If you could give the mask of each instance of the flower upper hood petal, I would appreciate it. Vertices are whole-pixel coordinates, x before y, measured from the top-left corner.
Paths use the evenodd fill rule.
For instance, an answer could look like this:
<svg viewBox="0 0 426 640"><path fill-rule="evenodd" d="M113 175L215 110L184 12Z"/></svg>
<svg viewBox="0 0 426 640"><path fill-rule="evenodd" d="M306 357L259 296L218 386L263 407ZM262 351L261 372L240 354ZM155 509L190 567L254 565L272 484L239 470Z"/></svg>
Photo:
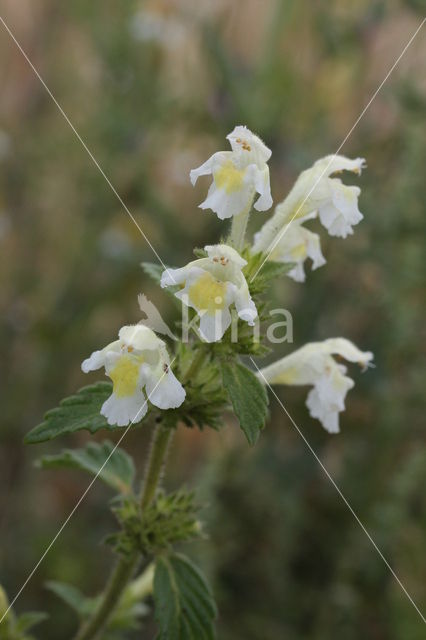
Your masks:
<svg viewBox="0 0 426 640"><path fill-rule="evenodd" d="M157 337L153 331L144 325L140 324L136 325L130 325L122 327L119 332L119 338L125 346L132 347L140 351L149 350L155 350L160 349L165 346L164 341Z"/></svg>
<svg viewBox="0 0 426 640"><path fill-rule="evenodd" d="M259 196L253 207L262 212L272 207L272 199L270 190L269 169L267 163L272 153L261 139L244 126L237 126L227 137L233 151L223 151L215 153L199 167L190 171L190 178L193 186L200 176L212 174L213 180L206 198L198 207L213 210L220 219L226 219L243 213L250 210L257 192Z"/></svg>
<svg viewBox="0 0 426 640"><path fill-rule="evenodd" d="M234 248L228 245L222 244L216 245L208 245L204 247L205 251L207 252L208 256L211 260L219 259L220 262L223 258L230 261L236 265L236 266L241 268L247 265L247 261L243 258L240 255Z"/></svg>
<svg viewBox="0 0 426 640"><path fill-rule="evenodd" d="M361 175L362 169L366 167L366 162L364 158L350 159L341 155L332 155L334 154L323 157L314 163L313 167L322 171L326 170L326 175L330 176L336 173L339 173L345 170Z"/></svg>
<svg viewBox="0 0 426 640"><path fill-rule="evenodd" d="M225 137L230 142L233 152L247 152L252 155L253 158L259 166L267 162L270 158L272 154L271 150L267 147L259 137L253 133L245 126L240 125L235 127L233 131Z"/></svg>

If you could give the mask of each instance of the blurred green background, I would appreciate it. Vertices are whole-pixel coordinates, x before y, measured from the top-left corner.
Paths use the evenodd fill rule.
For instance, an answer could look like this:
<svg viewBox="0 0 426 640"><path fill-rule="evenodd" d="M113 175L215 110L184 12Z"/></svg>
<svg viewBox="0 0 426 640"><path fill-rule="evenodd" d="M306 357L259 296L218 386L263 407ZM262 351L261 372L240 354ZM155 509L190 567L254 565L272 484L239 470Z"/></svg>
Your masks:
<svg viewBox="0 0 426 640"><path fill-rule="evenodd" d="M216 150L227 148L223 137L237 124L245 124L263 137L272 150L271 181L275 203L282 199L299 173L320 157L334 152L425 15L424 0L399 1L171 0L144 2L3 0L2 15L160 255L169 264L180 265L191 259L193 247L215 242L225 230L213 214L196 208L205 195L205 181L192 190L187 174ZM156 259L5 30L0 24L0 156L1 348L2 365L0 443L0 582L13 597L89 482L73 471L37 471L32 464L39 455L86 442L86 433L37 447L23 447L22 437L52 405L90 380L80 372L80 362L93 350L113 340L119 326L139 320L136 294L144 292L169 320L173 311L166 296L143 273L138 263ZM327 265L308 276L306 284L278 281L273 295L294 317L294 345L281 345L274 358L313 340L342 335L374 353L377 367L362 376L352 370L357 387L349 393L340 436L330 437L305 409L306 389L279 389L279 395L422 611L426 606L426 461L424 420L424 296L426 44L422 30L341 151L351 157L366 156L368 168L359 180L363 221L346 241L321 234ZM219 640L328 639L416 640L425 637L425 625L277 403L271 400L271 422L255 448L250 451L235 425L230 423L218 434L180 428L176 438L166 483L170 489L185 481L209 501L204 516L210 539L197 545L197 554L213 582L220 610ZM92 595L102 586L112 561L110 550L99 542L116 525L106 505L107 491L95 485L18 600L16 610L47 609L51 620L39 627L38 637L48 640L68 638L76 624L71 612L43 587L47 579L68 581ZM150 433L142 428L129 433L123 445L142 465ZM258 229L267 214L255 214L251 229ZM153 638L154 629L149 622L139 637Z"/></svg>

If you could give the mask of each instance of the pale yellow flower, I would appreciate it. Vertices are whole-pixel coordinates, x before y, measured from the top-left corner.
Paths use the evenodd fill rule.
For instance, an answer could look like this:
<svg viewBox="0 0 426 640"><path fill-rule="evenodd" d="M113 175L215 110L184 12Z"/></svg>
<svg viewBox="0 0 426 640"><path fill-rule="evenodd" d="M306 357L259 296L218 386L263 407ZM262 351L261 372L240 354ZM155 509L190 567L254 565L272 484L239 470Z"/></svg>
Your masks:
<svg viewBox="0 0 426 640"><path fill-rule="evenodd" d="M312 269L314 270L324 265L326 262L321 250L319 235L304 227L299 220L294 220L288 227L288 229L282 234L277 243L269 255L269 259L273 261L285 263L295 263L295 266L286 274L298 282L305 282L304 262L309 258L312 262ZM259 232L254 238L253 253L257 253L261 251Z"/></svg>
<svg viewBox="0 0 426 640"><path fill-rule="evenodd" d="M309 343L287 356L261 370L258 376L261 381L266 381L271 384L298 385L313 385L313 389L308 393L307 404L311 416L320 420L326 430L333 434L339 432L339 413L345 409L345 398L347 393L354 385L353 380L345 375L347 370L345 366L337 363L332 356L337 355L350 362L358 363L364 369L368 367L373 357L372 352L362 352L353 343L343 338L333 338L321 342Z"/></svg>
<svg viewBox="0 0 426 640"><path fill-rule="evenodd" d="M91 356L82 363L82 369L85 373L105 366L106 375L113 381L113 393L102 406L101 411L111 425L125 426L131 422L141 420L147 412L148 405L143 391L144 387L151 403L161 409L175 408L181 405L185 398L185 391L171 370L169 357L165 343L150 329L142 325L124 326L119 333L119 339L108 345L102 350L93 352Z"/></svg>
<svg viewBox="0 0 426 640"><path fill-rule="evenodd" d="M272 199L270 189L269 169L267 162L271 156L271 152L262 141L245 126L237 126L227 138L231 145L232 151L224 151L213 154L204 164L190 172L190 178L193 186L200 176L213 175L213 180L206 199L199 207L203 209L212 209L220 219L226 219L240 214L250 209L256 193L260 196L254 204L254 208L260 211L267 211L272 205Z"/></svg>
<svg viewBox="0 0 426 640"><path fill-rule="evenodd" d="M360 192L359 187L346 185L334 175L347 170L359 175L366 164L364 158L349 159L343 156L331 155L316 161L313 166L300 174L289 194L275 209L274 214L263 226L256 236L254 251L268 253L276 247L282 239L285 246L285 237L293 225L297 222L303 222L309 219L317 217L331 236L338 236L344 238L353 233L353 226L359 223L364 217L358 209L358 199Z"/></svg>
<svg viewBox="0 0 426 640"><path fill-rule="evenodd" d="M234 248L222 244L205 247L208 257L192 261L182 268L176 269L168 269L164 271L161 280L161 286L165 287L177 285L185 285L174 294L186 305L195 309L200 317L200 333L205 341L212 342L220 340L231 323L230 305L234 304L240 318L252 326L257 316L256 307L250 296L248 285L243 273L242 269L247 263Z"/></svg>

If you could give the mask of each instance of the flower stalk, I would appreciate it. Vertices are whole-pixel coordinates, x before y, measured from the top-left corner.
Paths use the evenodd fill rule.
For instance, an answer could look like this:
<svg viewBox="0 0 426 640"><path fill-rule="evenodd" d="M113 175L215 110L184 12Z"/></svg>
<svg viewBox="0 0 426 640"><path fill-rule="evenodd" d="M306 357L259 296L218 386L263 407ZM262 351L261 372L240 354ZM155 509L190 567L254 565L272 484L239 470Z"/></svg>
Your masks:
<svg viewBox="0 0 426 640"><path fill-rule="evenodd" d="M93 617L83 624L75 637L75 640L93 640L100 637L100 633L104 630L112 614L135 571L139 560L139 554L135 553L128 557L123 557L119 559L110 577ZM141 508L146 508L154 498L158 485L166 456L169 442L172 434L172 429L167 429L160 424L156 428L153 435L151 448L140 500Z"/></svg>
<svg viewBox="0 0 426 640"><path fill-rule="evenodd" d="M130 585L129 584L140 558L136 552L129 558L120 558L111 575L97 609L91 619L83 624L74 640L95 640L105 628L114 610L126 589L136 585L144 587L141 592L141 600L148 594L152 584L152 566ZM143 511L153 500L161 478L173 429L164 427L160 422L153 433L151 448L140 497L140 506ZM195 376L200 369L206 357L206 350L199 347L189 368L184 377L185 382Z"/></svg>
<svg viewBox="0 0 426 640"><path fill-rule="evenodd" d="M125 498L113 510L123 528L109 537L120 554L102 592L97 599L89 617L84 606L77 608L84 621L73 640L99 640L109 634L118 620L130 630L146 609L138 604L152 592L160 638L179 637L183 628L193 637L213 637L217 610L208 584L187 557L175 552L172 545L198 537L201 533L192 492L157 493L173 433L178 423L219 428L223 414L231 405L249 444L254 445L267 419L267 396L265 387L274 384L311 386L306 402L311 417L318 419L329 433L339 432L339 414L344 410L347 392L355 385L341 359L361 365L364 369L371 364L373 353L361 351L346 338L333 338L307 344L257 372L257 376L240 361L242 355L263 355L258 333L251 335L248 327L259 327L259 319L265 319L266 300L260 298L273 279L284 272L298 282L305 280L304 264L309 257L313 270L324 264L319 235L303 225L316 217L332 236L346 238L363 217L358 208L359 187L345 185L337 175L346 170L359 175L364 165L363 158L350 159L336 155L324 157L301 173L291 191L256 235L252 244L245 242L250 211L267 211L272 205L268 162L272 151L245 126L237 126L227 137L232 150L218 152L190 174L193 185L200 176L212 175L212 182L201 209L211 209L221 219L233 219L227 243L206 245L198 258L179 268L166 268L160 278L161 288L173 287L171 293L195 313L190 325L198 339L188 354L188 334L176 351L182 360L175 377L166 342L156 334L163 333L176 340L151 303L141 294L140 305L148 319L121 328L117 339L92 353L81 365L85 373L102 369L112 383L100 383L80 390L71 402L61 404L61 412L50 411L43 422L26 437L28 442L39 442L77 429L97 430L100 426L123 427L143 420L152 405L157 422L153 433L142 485L137 495L133 492L134 465L131 456L108 443L90 445L76 453L67 451L49 461L65 463L84 453L89 462L86 469L93 473L93 461L109 454L96 477L114 454L115 473L101 478ZM14 636L21 618L8 611L7 597L0 585L0 613L5 619L5 631ZM286 265L272 264L252 288L245 277L255 272L252 281L266 260ZM235 311L242 331L234 341ZM107 422L101 425L92 406L96 406ZM71 410L78 400L82 413ZM149 273L160 276L151 264ZM223 340L218 348L208 345ZM171 593L175 602L170 610Z"/></svg>
<svg viewBox="0 0 426 640"><path fill-rule="evenodd" d="M120 558L115 567L110 577L98 606L92 618L84 623L75 637L75 640L91 640L100 637L100 633L104 630L124 590L132 576L137 564L137 555L136 553L129 558Z"/></svg>

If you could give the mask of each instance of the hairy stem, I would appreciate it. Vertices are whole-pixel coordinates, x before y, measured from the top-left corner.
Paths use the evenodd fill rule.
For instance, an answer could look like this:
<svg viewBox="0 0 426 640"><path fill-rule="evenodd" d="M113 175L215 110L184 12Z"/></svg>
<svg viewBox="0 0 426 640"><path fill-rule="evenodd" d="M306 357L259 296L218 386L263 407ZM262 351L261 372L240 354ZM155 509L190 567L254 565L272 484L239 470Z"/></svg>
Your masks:
<svg viewBox="0 0 426 640"><path fill-rule="evenodd" d="M117 563L110 577L98 606L94 613L93 617L83 624L76 637L75 640L88 640L99 637L99 633L103 630L132 575L135 569L137 561L137 553L129 558L121 558Z"/></svg>
<svg viewBox="0 0 426 640"><path fill-rule="evenodd" d="M156 429L153 436L152 444L146 473L141 494L140 502L142 510L147 507L154 497L159 482L165 459L170 438L172 434L173 430L169 428L166 428L159 424Z"/></svg>
<svg viewBox="0 0 426 640"><path fill-rule="evenodd" d="M83 624L75 637L75 640L92 640L99 638L128 584L135 570L139 560L139 554L135 553L131 556L119 559L109 579L93 616ZM167 447L172 433L172 429L166 429L162 425L158 425L153 435L151 448L140 500L142 509L148 506L154 497L157 488L167 451Z"/></svg>

